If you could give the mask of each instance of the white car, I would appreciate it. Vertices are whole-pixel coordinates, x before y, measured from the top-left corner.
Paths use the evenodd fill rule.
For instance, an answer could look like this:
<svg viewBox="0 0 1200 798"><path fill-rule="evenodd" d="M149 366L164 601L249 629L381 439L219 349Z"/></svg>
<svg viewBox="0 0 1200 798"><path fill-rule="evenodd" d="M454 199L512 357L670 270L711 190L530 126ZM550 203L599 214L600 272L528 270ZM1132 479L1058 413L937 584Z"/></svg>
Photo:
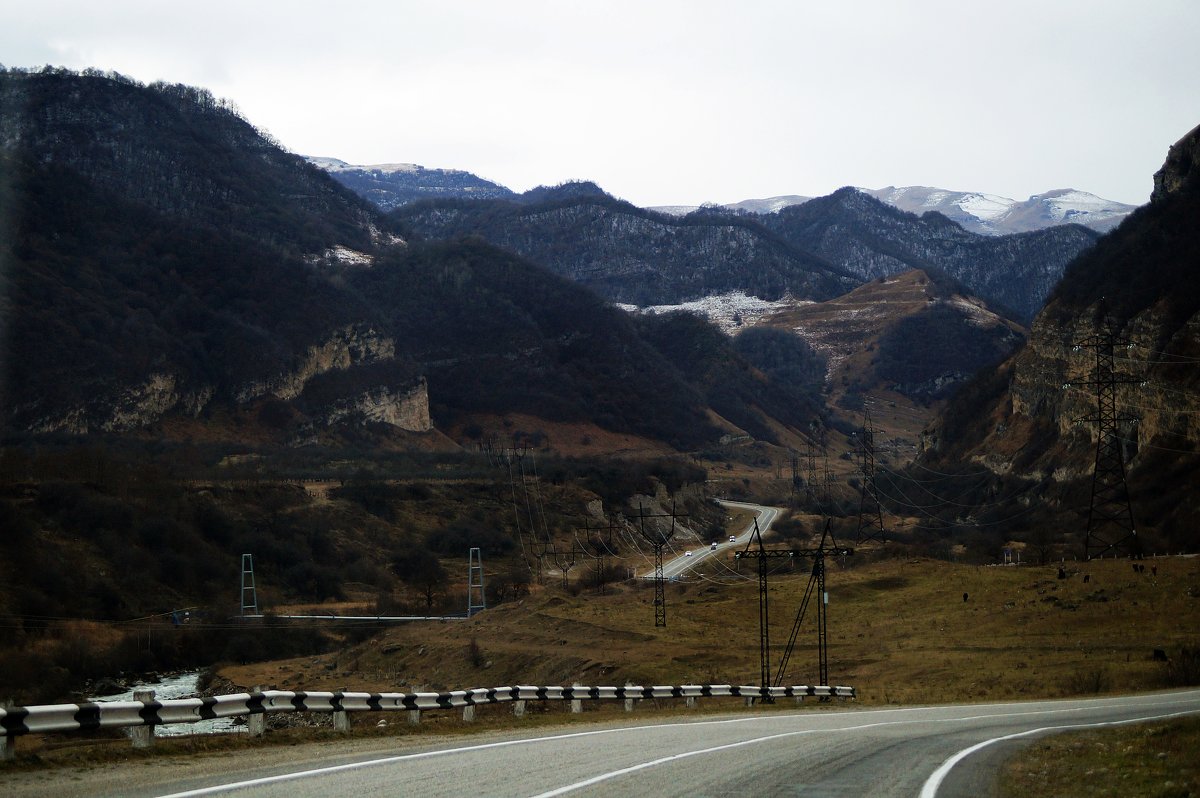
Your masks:
<svg viewBox="0 0 1200 798"><path fill-rule="evenodd" d="M732 535L729 538L729 542L736 542L736 536Z"/></svg>
<svg viewBox="0 0 1200 798"><path fill-rule="evenodd" d="M685 556L692 556L693 552L689 550L685 552Z"/></svg>

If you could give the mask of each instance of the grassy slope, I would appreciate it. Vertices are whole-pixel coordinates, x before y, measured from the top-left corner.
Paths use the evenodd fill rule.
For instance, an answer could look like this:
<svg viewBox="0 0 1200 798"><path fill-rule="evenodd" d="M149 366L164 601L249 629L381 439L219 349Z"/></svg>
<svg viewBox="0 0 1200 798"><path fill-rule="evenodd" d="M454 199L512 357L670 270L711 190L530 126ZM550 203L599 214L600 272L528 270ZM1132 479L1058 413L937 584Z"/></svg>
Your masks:
<svg viewBox="0 0 1200 798"><path fill-rule="evenodd" d="M1200 718L1187 718L1169 722L1145 724L1057 735L1039 741L1006 765L1001 777L1001 794L1007 798L1053 795L1068 798L1102 796L1154 796L1158 798L1186 798L1200 793L1200 767L1195 756L1200 749Z"/></svg>
<svg viewBox="0 0 1200 798"><path fill-rule="evenodd" d="M1069 579L1057 580L1055 567L975 567L925 560L886 560L846 570L831 565L828 578L831 682L856 686L860 702L875 704L1039 698L1162 687L1163 665L1151 661L1152 650L1196 646L1200 603L1200 559L1159 559L1157 577L1134 573L1128 561L1089 563L1090 583L1084 584L1080 567L1068 563ZM706 568L707 579L668 587L666 629L653 627L652 589L641 587L596 596L543 588L522 602L501 605L466 622L393 626L374 639L341 654L225 669L223 674L242 685L270 684L280 688L406 690L417 684L432 689L523 684L723 683L756 684L759 673L756 584L723 566ZM777 663L807 578L803 573L771 579L773 661ZM812 618L807 620L784 683L801 684L817 682ZM473 639L483 653L475 666L467 649Z"/></svg>

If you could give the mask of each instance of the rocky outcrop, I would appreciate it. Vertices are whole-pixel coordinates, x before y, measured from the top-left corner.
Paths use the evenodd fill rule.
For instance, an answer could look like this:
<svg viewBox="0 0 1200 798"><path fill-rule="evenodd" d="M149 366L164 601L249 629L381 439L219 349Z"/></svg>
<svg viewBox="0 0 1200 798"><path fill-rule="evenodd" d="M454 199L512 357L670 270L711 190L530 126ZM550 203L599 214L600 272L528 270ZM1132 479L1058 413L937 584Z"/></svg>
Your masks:
<svg viewBox="0 0 1200 798"><path fill-rule="evenodd" d="M1165 163L1156 175L1154 199L1072 264L1033 325L1029 343L1002 368L951 404L943 415L933 458L949 468L967 461L983 465L1007 481L993 492L1009 489L1038 498L1042 525L1059 524L1078 533L1079 522L1073 517L1063 520L1052 513L1087 508L1099 432L1097 383L1107 381L1110 365L1097 359L1110 339L1116 426L1139 535L1173 550L1194 548L1200 501L1192 487L1200 460L1200 306L1200 236L1195 221L1200 210L1200 186L1195 165L1200 154L1199 127L1171 147Z"/></svg>
<svg viewBox="0 0 1200 798"><path fill-rule="evenodd" d="M1184 184L1200 175L1200 126L1197 126L1170 148L1164 165L1154 176L1154 187L1151 202L1160 202L1169 195L1180 191Z"/></svg>
<svg viewBox="0 0 1200 798"><path fill-rule="evenodd" d="M325 419L326 423L331 425L348 420L357 419L361 421L387 424L410 432L430 432L433 428L429 407L427 380L420 378L416 385L407 390L398 390L382 386L337 404L334 408L330 409Z"/></svg>
<svg viewBox="0 0 1200 798"><path fill-rule="evenodd" d="M265 381L254 382L243 386L234 394L238 402L245 402L268 393L280 399L289 400L299 396L307 383L312 377L337 369L345 369L355 365L390 360L395 357L395 345L392 339L382 336L370 327L349 326L335 332L323 343L309 347L294 370Z"/></svg>

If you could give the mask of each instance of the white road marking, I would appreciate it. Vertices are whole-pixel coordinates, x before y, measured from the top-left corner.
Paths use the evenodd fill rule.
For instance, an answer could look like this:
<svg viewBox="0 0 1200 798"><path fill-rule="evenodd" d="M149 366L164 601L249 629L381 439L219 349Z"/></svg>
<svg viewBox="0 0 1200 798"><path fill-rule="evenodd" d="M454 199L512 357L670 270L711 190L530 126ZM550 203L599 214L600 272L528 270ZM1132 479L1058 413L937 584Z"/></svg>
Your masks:
<svg viewBox="0 0 1200 798"><path fill-rule="evenodd" d="M1044 727L1011 734L983 741L960 751L949 758L931 774L921 790L920 798L936 798L937 792L941 784L952 768L965 758L978 751L995 743L1032 736L1045 732L1092 728L1146 722L1200 713L1200 710L1190 710L1154 716L1149 716L1123 720Z"/></svg>
<svg viewBox="0 0 1200 798"><path fill-rule="evenodd" d="M193 798L399 762L538 743L647 730L773 722L817 717L806 713L790 713L771 716L658 724L586 731L481 744L385 757L357 762L298 771L167 794L159 798ZM1090 705L1070 708L976 715L960 717L908 720L888 720L837 727L824 727L786 732L681 753L630 766L540 794L538 798L561 795L596 783L672 761L702 754L788 737L818 733L852 731L913 723L949 723L1079 712L1096 708ZM987 741L957 754L938 768L947 772L959 761L970 753L991 743L1045 730L1041 729ZM886 710L868 710L855 714L859 716L905 714L934 709L938 707L912 707ZM931 793L922 792L921 798L933 796L945 773L941 774ZM1193 710L1154 717L1163 718L1200 712ZM1167 701L1178 701L1176 694L1162 696ZM937 772L926 783L926 791ZM1045 728L1075 728L1065 726Z"/></svg>

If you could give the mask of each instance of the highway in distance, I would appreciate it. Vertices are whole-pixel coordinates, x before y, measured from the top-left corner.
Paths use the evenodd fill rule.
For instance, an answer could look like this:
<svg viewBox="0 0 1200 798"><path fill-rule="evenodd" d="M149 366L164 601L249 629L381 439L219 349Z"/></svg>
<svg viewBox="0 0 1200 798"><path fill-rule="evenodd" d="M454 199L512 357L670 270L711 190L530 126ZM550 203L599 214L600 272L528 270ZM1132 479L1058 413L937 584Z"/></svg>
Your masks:
<svg viewBox="0 0 1200 798"><path fill-rule="evenodd" d="M85 795L171 796L239 795L296 798L334 796L603 796L903 796L907 798L945 798L986 795L999 763L1035 738L1052 732L1200 713L1200 689L1107 698L931 707L862 709L836 704L676 721L648 720L455 737L409 737L371 741L375 752L351 754L352 741L254 750L237 761L224 755L106 765L88 772L64 768L59 778L43 771L4 784L8 795L54 794L57 798Z"/></svg>
<svg viewBox="0 0 1200 798"><path fill-rule="evenodd" d="M724 537L716 541L705 542L699 545L689 543L684 546L693 546L691 555L681 554L663 563L663 576L668 580L682 576L687 571L702 567L710 557L719 556L727 549L734 548L743 549L751 538L754 528L753 519L743 531L737 534L733 542ZM756 514L760 534L765 535L781 512L780 508L741 502L720 500L722 506L751 510ZM652 569L643 574L643 578L654 578L654 573ZM717 544L715 549L710 547L712 542Z"/></svg>

